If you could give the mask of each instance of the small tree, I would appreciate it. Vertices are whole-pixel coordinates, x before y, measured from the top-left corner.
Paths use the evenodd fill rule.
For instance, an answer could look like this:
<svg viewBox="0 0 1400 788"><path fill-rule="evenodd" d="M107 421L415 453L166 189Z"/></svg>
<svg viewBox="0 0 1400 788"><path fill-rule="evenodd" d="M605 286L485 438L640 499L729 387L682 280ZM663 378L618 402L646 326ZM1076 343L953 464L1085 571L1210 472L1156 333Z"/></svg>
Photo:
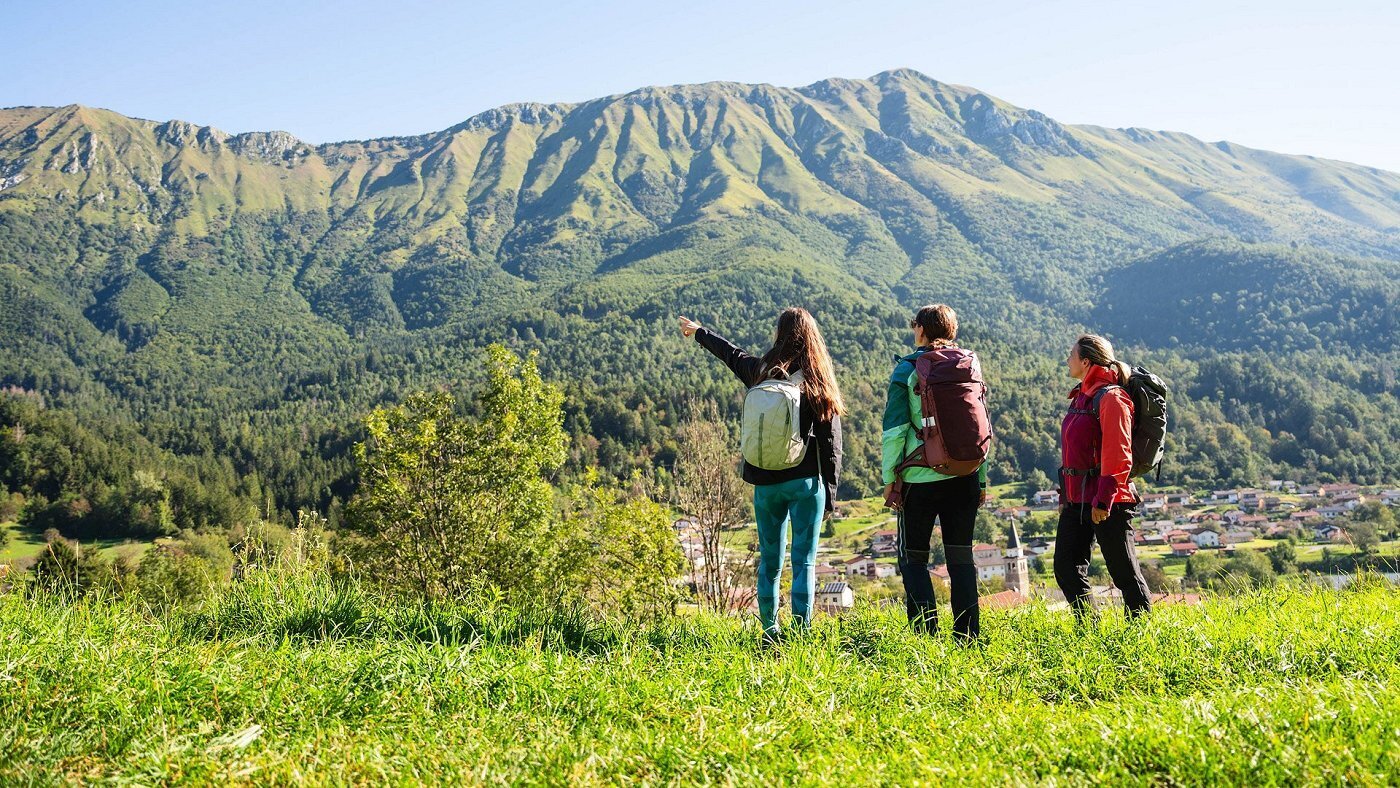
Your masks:
<svg viewBox="0 0 1400 788"><path fill-rule="evenodd" d="M1374 553L1380 541L1375 522L1370 520L1353 520L1346 528L1347 534L1354 546L1361 555L1368 556Z"/></svg>
<svg viewBox="0 0 1400 788"><path fill-rule="evenodd" d="M1378 501L1372 501L1360 505L1352 512L1351 517L1353 521L1360 521L1373 523L1377 532L1381 534L1388 534L1393 533L1396 527L1396 517L1391 507Z"/></svg>
<svg viewBox="0 0 1400 788"><path fill-rule="evenodd" d="M1031 470L1030 476L1023 485L1023 489L1025 497L1025 501L1028 505L1033 503L1035 493L1039 491L1053 489L1053 483L1049 476L1041 469L1037 468Z"/></svg>
<svg viewBox="0 0 1400 788"><path fill-rule="evenodd" d="M1321 552L1320 560L1323 570L1328 572L1336 570L1336 554L1328 547L1324 547Z"/></svg>
<svg viewBox="0 0 1400 788"><path fill-rule="evenodd" d="M1053 513L1047 516L1038 516L1033 514L1020 520L1018 527L1020 534L1023 538L1031 538L1039 536L1050 536L1055 534L1058 526L1058 516Z"/></svg>
<svg viewBox="0 0 1400 788"><path fill-rule="evenodd" d="M1167 575L1158 563L1149 561L1141 564L1141 571L1149 590L1155 593L1171 593L1177 590L1178 583Z"/></svg>
<svg viewBox="0 0 1400 788"><path fill-rule="evenodd" d="M599 485L597 471L590 468L583 485L569 492L570 509L562 519L560 539L561 584L569 599L575 599L595 610L634 617L657 617L673 612L680 595L675 583L682 571L683 561L667 509L639 493L635 485L631 494Z"/></svg>
<svg viewBox="0 0 1400 788"><path fill-rule="evenodd" d="M1220 579L1224 571L1223 562L1217 556L1208 553L1198 552L1187 559L1185 570L1185 577L1188 583L1197 587L1209 588Z"/></svg>
<svg viewBox="0 0 1400 788"><path fill-rule="evenodd" d="M33 587L46 592L69 597L75 597L81 594L83 589L78 569L78 553L75 547L62 538L46 539L46 545L32 568Z"/></svg>
<svg viewBox="0 0 1400 788"><path fill-rule="evenodd" d="M1226 571L1234 578L1246 580L1251 587L1260 588L1270 585L1275 581L1275 573L1271 566L1270 559L1260 552L1252 550L1240 550L1226 564Z"/></svg>
<svg viewBox="0 0 1400 788"><path fill-rule="evenodd" d="M24 510L26 503L24 496L18 492L11 492L0 497L0 524L15 521Z"/></svg>
<svg viewBox="0 0 1400 788"><path fill-rule="evenodd" d="M1297 572L1297 553L1295 545L1290 541L1285 540L1277 543L1268 548L1266 554L1275 573L1280 574L1289 574Z"/></svg>
<svg viewBox="0 0 1400 788"><path fill-rule="evenodd" d="M168 603L193 601L203 598L214 585L216 580L216 569L192 551L183 542L156 545L143 556L136 570L136 580L141 596L151 602Z"/></svg>
<svg viewBox="0 0 1400 788"><path fill-rule="evenodd" d="M985 509L979 509L976 514L973 532L973 539L975 543L996 544L1002 539L1002 524Z"/></svg>
<svg viewBox="0 0 1400 788"><path fill-rule="evenodd" d="M546 479L565 459L561 390L541 380L533 354L524 361L497 344L488 349L488 383L476 401L476 418L458 416L454 396L444 391L413 394L400 406L377 409L365 420L367 439L354 448L361 486L346 515L364 541L360 556L367 575L391 588L410 591L429 598L463 598L486 592L517 602L559 591L550 574L558 543L549 534L553 519L553 489Z"/></svg>
<svg viewBox="0 0 1400 788"><path fill-rule="evenodd" d="M735 590L750 584L753 573L753 551L726 550L722 537L726 529L746 521L749 510L748 491L734 468L737 449L731 442L728 428L720 419L714 403L706 403L682 424L678 432L678 458L675 470L675 506L691 521L691 535L701 543L698 554L692 552L691 570L700 603L708 609L727 610L732 604Z"/></svg>
<svg viewBox="0 0 1400 788"><path fill-rule="evenodd" d="M95 550L85 549L76 543L62 538L56 538L49 541L32 568L33 588L68 599L75 599L95 589L108 585L111 579L111 568Z"/></svg>

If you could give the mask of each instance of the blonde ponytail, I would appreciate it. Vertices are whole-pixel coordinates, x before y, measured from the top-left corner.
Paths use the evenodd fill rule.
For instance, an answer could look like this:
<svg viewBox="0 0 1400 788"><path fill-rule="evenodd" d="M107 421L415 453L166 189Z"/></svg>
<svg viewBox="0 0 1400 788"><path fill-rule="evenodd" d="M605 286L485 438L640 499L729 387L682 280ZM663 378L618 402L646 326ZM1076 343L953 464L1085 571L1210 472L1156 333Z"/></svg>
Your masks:
<svg viewBox="0 0 1400 788"><path fill-rule="evenodd" d="M1124 362L1115 360L1110 366L1116 370L1119 384L1125 386L1127 385L1131 376L1131 368Z"/></svg>
<svg viewBox="0 0 1400 788"><path fill-rule="evenodd" d="M1131 370L1127 364L1116 359L1113 348L1108 339L1098 335L1084 334L1079 336L1076 342L1080 358L1089 363L1115 370L1119 385L1126 385L1131 375Z"/></svg>

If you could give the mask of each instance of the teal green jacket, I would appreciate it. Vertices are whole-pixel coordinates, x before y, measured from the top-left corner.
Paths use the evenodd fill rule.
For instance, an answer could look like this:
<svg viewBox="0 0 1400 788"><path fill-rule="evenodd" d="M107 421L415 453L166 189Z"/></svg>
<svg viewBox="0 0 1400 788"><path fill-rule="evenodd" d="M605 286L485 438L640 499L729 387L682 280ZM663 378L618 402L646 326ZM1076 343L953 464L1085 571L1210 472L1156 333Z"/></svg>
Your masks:
<svg viewBox="0 0 1400 788"><path fill-rule="evenodd" d="M896 358L896 364L889 381L887 401L883 418L882 451L882 484L892 484L896 478L895 468L921 447L922 442L917 436L914 425L922 422L921 401L913 392L915 381L915 360L926 351L922 348L906 356ZM902 473L903 481L910 483L923 483L955 478L924 467L910 467ZM984 489L987 485L987 462L976 471L980 484Z"/></svg>

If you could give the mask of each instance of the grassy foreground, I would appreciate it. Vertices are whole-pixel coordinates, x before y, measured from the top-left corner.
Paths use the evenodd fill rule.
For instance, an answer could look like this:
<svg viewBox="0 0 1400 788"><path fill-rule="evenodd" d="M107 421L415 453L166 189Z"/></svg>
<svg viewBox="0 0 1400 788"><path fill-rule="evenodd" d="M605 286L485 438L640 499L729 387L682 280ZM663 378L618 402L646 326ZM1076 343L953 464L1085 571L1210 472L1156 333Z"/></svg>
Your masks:
<svg viewBox="0 0 1400 788"><path fill-rule="evenodd" d="M213 781L266 783L495 782L594 783L1084 783L1387 783L1400 777L1400 594L1374 584L1345 592L1295 587L1253 597L1222 598L1200 608L1163 608L1136 625L1115 614L1078 629L1068 615L1035 608L984 614L988 643L978 650L916 637L902 628L897 611L865 611L843 620L823 619L812 633L772 653L755 647L753 630L740 621L701 616L640 628L592 624L576 616L472 615L466 610L381 604L348 587L311 576L242 583L199 609L154 614L129 602L62 604L10 594L0 597L0 783Z"/></svg>

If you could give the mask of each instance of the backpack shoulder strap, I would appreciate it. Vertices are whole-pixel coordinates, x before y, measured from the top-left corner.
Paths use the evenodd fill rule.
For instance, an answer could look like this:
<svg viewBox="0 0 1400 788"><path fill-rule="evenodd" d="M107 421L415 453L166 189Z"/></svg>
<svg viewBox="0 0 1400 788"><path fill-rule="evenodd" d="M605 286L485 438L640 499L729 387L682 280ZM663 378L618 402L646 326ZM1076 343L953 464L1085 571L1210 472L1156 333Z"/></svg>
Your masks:
<svg viewBox="0 0 1400 788"><path fill-rule="evenodd" d="M1099 403L1103 396L1109 391L1113 389L1123 389L1123 386L1116 384L1108 384L1097 390L1093 396L1091 401L1090 412L1096 420L1099 418Z"/></svg>

